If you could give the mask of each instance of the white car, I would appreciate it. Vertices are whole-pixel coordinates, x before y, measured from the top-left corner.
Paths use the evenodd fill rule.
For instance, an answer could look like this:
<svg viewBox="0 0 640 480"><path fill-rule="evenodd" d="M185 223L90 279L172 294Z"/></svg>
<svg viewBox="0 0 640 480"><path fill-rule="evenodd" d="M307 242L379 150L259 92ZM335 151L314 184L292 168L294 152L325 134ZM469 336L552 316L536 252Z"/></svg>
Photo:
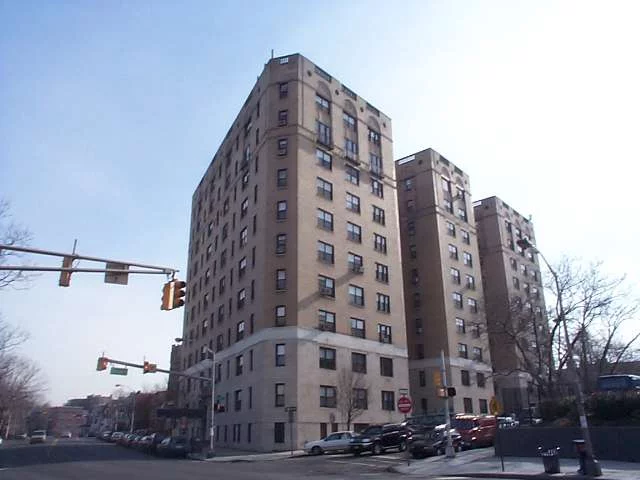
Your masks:
<svg viewBox="0 0 640 480"><path fill-rule="evenodd" d="M36 430L31 433L29 440L30 445L31 444L40 443L45 443L46 441L47 435L45 430Z"/></svg>
<svg viewBox="0 0 640 480"><path fill-rule="evenodd" d="M335 432L320 440L304 442L304 450L307 454L316 455L321 455L326 452L336 452L341 451L348 452L350 448L350 440L356 435L351 431L341 431L339 432Z"/></svg>

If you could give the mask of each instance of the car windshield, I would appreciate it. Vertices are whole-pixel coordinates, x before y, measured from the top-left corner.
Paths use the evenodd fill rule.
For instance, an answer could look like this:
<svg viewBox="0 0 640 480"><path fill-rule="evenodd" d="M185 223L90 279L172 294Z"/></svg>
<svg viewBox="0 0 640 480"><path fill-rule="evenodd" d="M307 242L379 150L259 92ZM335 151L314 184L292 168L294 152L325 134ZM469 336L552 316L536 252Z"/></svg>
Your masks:
<svg viewBox="0 0 640 480"><path fill-rule="evenodd" d="M453 425L456 429L461 430L469 430L473 429L475 425L473 420L465 419L458 419L454 420Z"/></svg>
<svg viewBox="0 0 640 480"><path fill-rule="evenodd" d="M362 430L361 435L365 436L368 435L373 435L380 434L382 430L382 427L378 426L367 427L363 432Z"/></svg>

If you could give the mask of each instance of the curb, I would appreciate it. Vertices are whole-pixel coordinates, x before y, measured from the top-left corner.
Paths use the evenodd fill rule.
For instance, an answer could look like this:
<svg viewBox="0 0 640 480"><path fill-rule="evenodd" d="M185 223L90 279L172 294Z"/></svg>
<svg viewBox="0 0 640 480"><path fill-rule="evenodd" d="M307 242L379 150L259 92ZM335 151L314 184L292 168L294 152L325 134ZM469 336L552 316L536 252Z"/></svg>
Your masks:
<svg viewBox="0 0 640 480"><path fill-rule="evenodd" d="M438 475L442 477L456 477L463 476L475 478L492 478L513 479L542 480L556 479L585 480L593 480L596 478L599 480L615 480L607 477L598 477L586 476L578 474L563 473L557 474L548 474L544 473L536 474L509 473L505 472L487 473L489 472L478 472L476 473L441 474Z"/></svg>

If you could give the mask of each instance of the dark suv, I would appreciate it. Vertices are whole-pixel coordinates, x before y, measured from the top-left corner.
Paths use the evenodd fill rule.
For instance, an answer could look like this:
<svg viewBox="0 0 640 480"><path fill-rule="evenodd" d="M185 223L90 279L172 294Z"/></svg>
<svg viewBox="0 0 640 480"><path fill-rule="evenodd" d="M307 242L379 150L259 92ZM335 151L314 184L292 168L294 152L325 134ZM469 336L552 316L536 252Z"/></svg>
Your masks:
<svg viewBox="0 0 640 480"><path fill-rule="evenodd" d="M389 449L397 449L402 452L407 448L407 429L403 426L399 424L386 424L384 425L371 425L350 441L350 450L353 454L358 455L364 451L368 451L375 455L383 453Z"/></svg>
<svg viewBox="0 0 640 480"><path fill-rule="evenodd" d="M407 439L409 451L414 458L423 458L429 455L439 455L444 453L447 445L446 424L434 426L422 425L414 425L410 427ZM452 446L457 453L461 448L461 436L455 429L451 429Z"/></svg>

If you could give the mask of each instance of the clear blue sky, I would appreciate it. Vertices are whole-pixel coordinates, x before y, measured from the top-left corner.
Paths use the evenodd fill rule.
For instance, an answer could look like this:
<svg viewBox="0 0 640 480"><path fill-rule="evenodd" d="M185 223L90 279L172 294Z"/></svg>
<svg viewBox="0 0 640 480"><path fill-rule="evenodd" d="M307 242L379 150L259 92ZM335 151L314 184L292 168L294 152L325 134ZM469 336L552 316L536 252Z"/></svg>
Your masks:
<svg viewBox="0 0 640 480"><path fill-rule="evenodd" d="M170 2L166 1L104 2L0 1L0 196L11 200L14 217L32 229L36 248L69 251L76 237L82 254L173 266L185 271L191 194L272 50L278 55L301 52L393 118L395 159L431 146L470 174L474 199L497 194L522 213L533 216L540 248L553 260L563 253L605 261L611 273L627 273L638 285L640 261L637 194L640 75L638 58L640 7L637 2L519 2L515 1L317 2ZM32 336L24 351L41 365L49 385L48 397L54 404L91 393L110 394L119 381L138 388L164 381L165 376L134 374L125 379L95 372L96 357L103 351L115 358L141 361L143 357L168 366L170 341L181 333L182 311L160 312L161 277L131 277L129 287L103 285L101 275L74 275L71 288L58 288L56 274L41 274L29 290L0 292L0 310L7 321L22 325Z"/></svg>

